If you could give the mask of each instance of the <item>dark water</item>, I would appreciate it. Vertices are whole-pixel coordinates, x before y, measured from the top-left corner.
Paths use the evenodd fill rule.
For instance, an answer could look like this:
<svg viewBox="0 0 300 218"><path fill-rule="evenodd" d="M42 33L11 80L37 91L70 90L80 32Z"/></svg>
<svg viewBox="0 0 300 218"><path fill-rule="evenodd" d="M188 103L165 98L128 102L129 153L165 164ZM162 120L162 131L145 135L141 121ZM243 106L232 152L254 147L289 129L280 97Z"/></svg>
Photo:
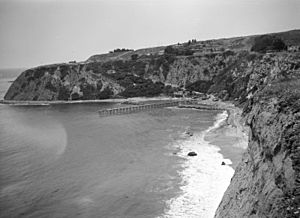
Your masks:
<svg viewBox="0 0 300 218"><path fill-rule="evenodd" d="M203 130L212 124L214 114L194 111L190 114L180 110L165 109L136 114L99 118L96 112L98 108L112 105L62 105L53 107L22 107L4 106L0 107L1 122L0 126L1 158L0 162L1 188L0 205L2 217L14 217L22 215L26 217L94 217L154 217L162 213L165 206L165 201L172 197L178 190L179 180L177 173L180 167L180 159L173 154L177 149L169 145L181 137L186 127L190 126L195 132Z"/></svg>
<svg viewBox="0 0 300 218"><path fill-rule="evenodd" d="M98 117L97 109L116 106L112 103L102 103L100 104L87 104L44 106L37 107L0 105L0 217L132 217L179 217L184 208L194 202L194 198L189 199L190 193L190 188L197 189L192 182L196 171L197 178L205 178L205 182L224 176L214 169L215 164L207 160L222 158L217 149L205 143L199 144L198 136L202 136L204 131L213 124L216 116L216 112L167 108L127 115L104 117ZM201 162L188 162L186 155L180 155L181 151L187 152L188 145L193 145L203 156L199 155L199 159L193 159ZM214 196L209 200L206 192L201 192L197 198L197 202L200 197L207 198L200 205L207 204L206 209L215 208L218 202L212 204ZM195 135L191 137L183 133L188 129ZM188 217L207 217L205 210L202 216L192 215ZM204 169L213 169L206 173ZM185 178L190 172L191 178ZM2 86L2 90L7 87ZM200 165L203 169L198 169Z"/></svg>

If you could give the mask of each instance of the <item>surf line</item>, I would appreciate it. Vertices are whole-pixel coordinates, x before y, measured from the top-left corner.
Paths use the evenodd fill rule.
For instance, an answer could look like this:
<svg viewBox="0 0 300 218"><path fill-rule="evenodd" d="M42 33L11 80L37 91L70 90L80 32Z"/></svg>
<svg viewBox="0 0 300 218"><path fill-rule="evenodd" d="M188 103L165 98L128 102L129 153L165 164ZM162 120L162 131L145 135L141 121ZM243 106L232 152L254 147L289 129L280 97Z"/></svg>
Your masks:
<svg viewBox="0 0 300 218"><path fill-rule="evenodd" d="M166 209L163 215L157 218L177 218L181 217L192 218L205 218L214 217L214 214L229 184L234 172L233 168L227 165L221 165L224 158L220 152L219 154L220 148L207 142L205 139L206 134L215 129L219 128L222 124L227 119L228 115L227 111L224 111L216 116L216 120L212 126L198 134L196 134L192 137L184 141L180 145L180 151L178 154L183 160L181 170L179 174L182 180L179 195L171 199L166 202ZM190 151L195 151L198 155L194 157L188 157L187 154ZM230 160L225 160L226 162L230 162Z"/></svg>

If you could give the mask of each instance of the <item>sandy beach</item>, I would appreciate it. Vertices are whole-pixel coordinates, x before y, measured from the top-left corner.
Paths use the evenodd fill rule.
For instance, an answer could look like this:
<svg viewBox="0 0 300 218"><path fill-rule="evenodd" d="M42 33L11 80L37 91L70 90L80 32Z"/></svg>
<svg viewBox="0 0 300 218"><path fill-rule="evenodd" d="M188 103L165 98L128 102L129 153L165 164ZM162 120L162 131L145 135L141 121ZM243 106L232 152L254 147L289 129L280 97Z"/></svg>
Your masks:
<svg viewBox="0 0 300 218"><path fill-rule="evenodd" d="M234 171L244 152L247 145L247 134L243 124L243 120L241 116L241 110L230 103L226 102L218 102L207 100L200 103L217 107L224 109L216 113L215 121L213 125L200 133L189 131L191 138L180 144L180 152L178 152L178 156L184 159L182 172L181 170L179 174L182 179L181 194L169 201L168 206L169 210L166 211L163 218L183 217L200 218L213 217L216 210L222 198L223 194L227 188L234 173ZM196 157L187 157L187 153L191 151L197 153ZM193 110L202 110L197 108L197 104ZM189 110L194 107L189 105Z"/></svg>
<svg viewBox="0 0 300 218"><path fill-rule="evenodd" d="M228 116L226 120L220 126L220 127L211 131L206 135L205 140L209 141L211 145L212 144L217 146L221 148L220 154L221 152L225 159L231 159L231 166L235 169L237 165L240 160L242 155L247 147L248 143L248 128L244 124L244 119L242 116L242 109L235 106L229 102L213 102L208 100L204 103L208 104L212 104L226 109Z"/></svg>

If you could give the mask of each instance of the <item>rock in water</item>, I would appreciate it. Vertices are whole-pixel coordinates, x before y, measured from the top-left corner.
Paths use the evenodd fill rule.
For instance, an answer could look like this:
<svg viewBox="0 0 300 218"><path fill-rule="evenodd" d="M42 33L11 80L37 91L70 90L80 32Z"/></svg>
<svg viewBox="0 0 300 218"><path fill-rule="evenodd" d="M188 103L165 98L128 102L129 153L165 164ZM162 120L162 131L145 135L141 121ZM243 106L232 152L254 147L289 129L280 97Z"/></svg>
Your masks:
<svg viewBox="0 0 300 218"><path fill-rule="evenodd" d="M193 136L193 133L189 131L188 132L187 130L186 135Z"/></svg>
<svg viewBox="0 0 300 218"><path fill-rule="evenodd" d="M197 156L197 153L195 152L190 152L189 151L188 156Z"/></svg>

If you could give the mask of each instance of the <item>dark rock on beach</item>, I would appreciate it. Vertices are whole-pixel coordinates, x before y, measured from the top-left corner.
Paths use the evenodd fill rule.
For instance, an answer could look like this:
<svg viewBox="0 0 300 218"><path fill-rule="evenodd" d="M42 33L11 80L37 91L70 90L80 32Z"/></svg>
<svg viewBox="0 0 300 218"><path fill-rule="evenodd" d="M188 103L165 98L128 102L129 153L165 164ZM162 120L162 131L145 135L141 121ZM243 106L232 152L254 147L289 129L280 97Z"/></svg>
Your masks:
<svg viewBox="0 0 300 218"><path fill-rule="evenodd" d="M188 131L187 130L186 135L191 136L193 136L193 132Z"/></svg>
<svg viewBox="0 0 300 218"><path fill-rule="evenodd" d="M190 152L189 151L188 156L197 156L197 153L195 152Z"/></svg>

